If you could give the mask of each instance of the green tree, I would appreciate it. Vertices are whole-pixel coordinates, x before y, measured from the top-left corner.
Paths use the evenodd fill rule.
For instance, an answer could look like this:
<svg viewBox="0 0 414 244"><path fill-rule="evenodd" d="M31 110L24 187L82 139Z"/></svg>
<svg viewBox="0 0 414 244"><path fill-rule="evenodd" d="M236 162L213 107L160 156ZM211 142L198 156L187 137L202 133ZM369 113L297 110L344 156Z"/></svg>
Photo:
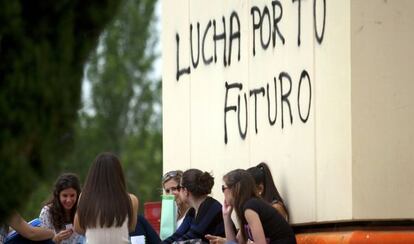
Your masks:
<svg viewBox="0 0 414 244"><path fill-rule="evenodd" d="M0 222L6 219L11 210L22 207L36 187L37 183L50 178L58 167L58 163L71 148L73 136L73 125L76 120L80 102L82 73L84 64L90 52L95 46L101 32L118 8L120 0L92 0L88 1L76 0L31 1L25 0L6 1L2 0L0 4L0 148Z"/></svg>
<svg viewBox="0 0 414 244"><path fill-rule="evenodd" d="M155 18L154 13L156 1L150 0L143 1L131 0L125 0L121 5L113 21L105 30L101 36L97 49L90 57L85 71L86 81L90 86L90 95L80 113L76 131L74 152L64 163L65 170L79 173L83 181L88 169L97 154L104 151L111 151L120 156L125 172L128 186L130 191L138 195L141 201L158 200L162 167L161 109L160 93L161 83L159 78L154 78L152 74L152 68L156 55L154 48L157 40L157 34L155 30Z"/></svg>

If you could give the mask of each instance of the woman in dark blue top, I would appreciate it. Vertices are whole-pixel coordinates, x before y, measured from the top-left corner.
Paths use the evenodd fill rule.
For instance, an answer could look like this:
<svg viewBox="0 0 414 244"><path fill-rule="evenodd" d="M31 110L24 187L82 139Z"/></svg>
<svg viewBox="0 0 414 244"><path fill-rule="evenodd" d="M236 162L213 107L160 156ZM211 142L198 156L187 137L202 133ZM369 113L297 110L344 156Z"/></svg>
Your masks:
<svg viewBox="0 0 414 244"><path fill-rule="evenodd" d="M134 231L129 233L130 236L139 236L143 235L145 238L146 243L159 243L161 242L160 238L157 233L150 224L145 217L140 214L137 217L137 223Z"/></svg>
<svg viewBox="0 0 414 244"><path fill-rule="evenodd" d="M200 239L205 242L209 242L205 237L206 234L220 236L225 236L222 209L222 205L215 199L207 195L211 193L211 190L214 184L214 178L207 172L203 172L197 169L191 169L184 172L183 175L180 186L180 199L193 207L187 212L186 220L173 235L163 241L163 243L172 243L175 241L181 241L193 239Z"/></svg>

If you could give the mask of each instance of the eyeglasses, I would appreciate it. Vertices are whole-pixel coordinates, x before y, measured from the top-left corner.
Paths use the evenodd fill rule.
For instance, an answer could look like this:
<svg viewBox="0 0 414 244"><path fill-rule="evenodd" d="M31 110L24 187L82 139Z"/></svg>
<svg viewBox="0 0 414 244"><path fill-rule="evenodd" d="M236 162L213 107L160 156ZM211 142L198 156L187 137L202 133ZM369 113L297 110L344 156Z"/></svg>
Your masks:
<svg viewBox="0 0 414 244"><path fill-rule="evenodd" d="M174 192L179 191L181 190L182 186L178 185L177 186L168 188L169 189L165 189L165 192L168 194L170 194Z"/></svg>
<svg viewBox="0 0 414 244"><path fill-rule="evenodd" d="M162 177L162 182L164 183L169 180L173 178L177 177L181 178L183 173L181 170L173 170L175 171L170 171L164 174L163 179Z"/></svg>
<svg viewBox="0 0 414 244"><path fill-rule="evenodd" d="M230 188L230 187L223 185L222 185L221 189L222 187L222 189L223 194L225 190Z"/></svg>

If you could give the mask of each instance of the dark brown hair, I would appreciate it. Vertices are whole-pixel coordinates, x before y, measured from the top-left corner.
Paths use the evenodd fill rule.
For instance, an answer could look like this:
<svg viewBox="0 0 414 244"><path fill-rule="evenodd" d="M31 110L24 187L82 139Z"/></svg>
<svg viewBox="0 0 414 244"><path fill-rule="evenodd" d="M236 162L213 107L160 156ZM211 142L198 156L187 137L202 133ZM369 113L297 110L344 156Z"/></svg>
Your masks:
<svg viewBox="0 0 414 244"><path fill-rule="evenodd" d="M84 229L90 228L101 227L122 226L128 215L128 225L130 225L134 217L132 215L132 204L128 193L127 193L125 180L121 164L117 156L111 153L102 153L97 156L90 168L87 176L82 195L79 201L78 212L80 226Z"/></svg>
<svg viewBox="0 0 414 244"><path fill-rule="evenodd" d="M247 171L252 175L255 181L256 185L258 185L262 184L264 189L261 195L262 198L266 201L271 204L276 201L281 202L287 214L288 214L288 212L286 208L283 200L278 191L273 179L270 169L266 163L262 162L257 165L257 166L249 168Z"/></svg>
<svg viewBox="0 0 414 244"><path fill-rule="evenodd" d="M258 197L257 193L257 189L254 180L251 175L246 170L240 169L236 169L224 175L223 180L229 189L231 189L234 203L233 207L236 213L237 218L240 225L240 230L244 240L247 240L248 238L244 228L244 225L248 223L244 216L243 207L246 201L252 198L256 198Z"/></svg>
<svg viewBox="0 0 414 244"><path fill-rule="evenodd" d="M47 203L51 216L51 221L57 233L60 230L65 229L65 223L73 223L74 218L79 197L81 190L79 179L77 175L72 173L65 173L60 175L56 181L54 185L53 194L51 198ZM68 189L73 188L77 194L76 201L74 205L70 211L70 219L67 219L64 209L60 201L60 193L64 190Z"/></svg>
<svg viewBox="0 0 414 244"><path fill-rule="evenodd" d="M181 186L185 188L195 197L199 197L210 194L212 188L214 184L214 177L213 177L207 172L202 172L201 170L197 169L189 169L184 172L182 178L181 182Z"/></svg>

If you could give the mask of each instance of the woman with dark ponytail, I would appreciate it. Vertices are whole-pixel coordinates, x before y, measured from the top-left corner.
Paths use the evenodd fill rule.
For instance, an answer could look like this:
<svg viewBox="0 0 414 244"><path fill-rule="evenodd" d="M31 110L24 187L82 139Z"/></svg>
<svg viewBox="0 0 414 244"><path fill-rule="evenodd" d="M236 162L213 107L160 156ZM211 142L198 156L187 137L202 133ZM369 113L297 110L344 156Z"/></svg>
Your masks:
<svg viewBox="0 0 414 244"><path fill-rule="evenodd" d="M297 244L293 230L281 215L268 203L258 196L253 177L246 170L240 169L236 169L226 174L223 178L223 183L222 190L224 194L224 199L223 216L225 225L226 241L230 243L236 242L240 244L253 242L259 244ZM231 226L231 214L234 208L240 228L237 235Z"/></svg>
<svg viewBox="0 0 414 244"><path fill-rule="evenodd" d="M190 224L185 226L182 225L173 235L163 241L163 243L172 243L175 241L182 241L194 239L200 239L204 242L209 242L205 237L207 234L219 236L225 236L222 212L222 205L215 199L207 195L209 195L214 184L214 178L207 172L203 172L197 169L189 169L183 173L179 188L181 201L183 201L191 207L187 214L194 216Z"/></svg>
<svg viewBox="0 0 414 244"><path fill-rule="evenodd" d="M273 206L285 219L287 222L289 215L286 206L275 185L270 169L266 163L262 162L256 166L252 167L247 170L253 177L257 188L258 193L262 198Z"/></svg>

